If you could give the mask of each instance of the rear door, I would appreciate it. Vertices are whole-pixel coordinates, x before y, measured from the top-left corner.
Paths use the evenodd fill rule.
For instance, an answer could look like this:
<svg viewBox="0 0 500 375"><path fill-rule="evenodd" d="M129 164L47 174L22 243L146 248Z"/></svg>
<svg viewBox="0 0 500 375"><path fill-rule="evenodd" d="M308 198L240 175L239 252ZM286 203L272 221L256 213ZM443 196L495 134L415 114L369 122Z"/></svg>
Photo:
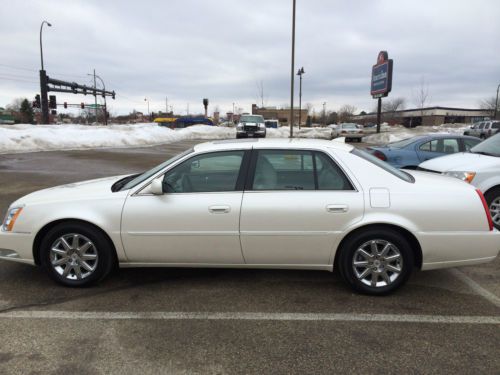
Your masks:
<svg viewBox="0 0 500 375"><path fill-rule="evenodd" d="M331 264L332 248L341 231L362 218L364 210L363 195L353 184L344 172L328 154L318 151L287 149L267 150L253 150L249 176L243 197L240 224L240 236L245 263L257 265L322 266Z"/></svg>
<svg viewBox="0 0 500 375"><path fill-rule="evenodd" d="M460 146L459 142L457 138L439 138L425 142L417 147L417 155L421 162L437 157L458 152L460 151Z"/></svg>

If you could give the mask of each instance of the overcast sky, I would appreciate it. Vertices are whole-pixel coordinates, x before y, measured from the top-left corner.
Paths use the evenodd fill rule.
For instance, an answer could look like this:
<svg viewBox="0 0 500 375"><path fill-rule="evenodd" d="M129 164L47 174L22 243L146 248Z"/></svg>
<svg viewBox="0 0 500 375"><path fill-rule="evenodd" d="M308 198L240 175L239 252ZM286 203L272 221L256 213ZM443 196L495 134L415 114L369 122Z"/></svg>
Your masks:
<svg viewBox="0 0 500 375"><path fill-rule="evenodd" d="M265 103L270 106L290 105L290 72L292 0L262 0L66 1L46 1L0 0L2 11L0 69L0 106L4 106L17 97L33 98L39 91L38 71L40 67L39 28L43 19L53 23L51 28L44 26L43 37L45 70L50 77L91 85L92 69L104 79L107 88L117 92L116 101L107 101L113 114L129 113L132 109L147 112L145 98L149 98L151 111L165 110L165 97L176 113L185 113L189 102L190 113L202 112L202 97L210 98L210 112L217 106L224 112L232 110L232 103L248 112L258 98L258 83L263 82ZM352 104L360 110L372 111L375 103L369 94L371 68L380 50L387 50L394 63L393 90L389 97L405 97L409 108L415 106L414 94L424 79L429 91L429 105L477 108L482 99L494 96L500 80L500 0L436 0L430 1L382 0L297 0L296 47L296 70L303 65L303 103L310 103L320 112L325 101L328 110L337 110L342 104ZM93 102L93 97L58 94L58 102ZM296 80L296 97L298 106L298 80Z"/></svg>

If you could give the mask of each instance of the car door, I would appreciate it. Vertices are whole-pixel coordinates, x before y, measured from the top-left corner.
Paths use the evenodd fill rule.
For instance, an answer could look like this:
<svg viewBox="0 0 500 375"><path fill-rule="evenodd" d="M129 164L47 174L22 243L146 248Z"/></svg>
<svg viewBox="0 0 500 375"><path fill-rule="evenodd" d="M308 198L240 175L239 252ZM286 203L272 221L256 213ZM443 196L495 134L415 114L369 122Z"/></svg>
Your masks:
<svg viewBox="0 0 500 375"><path fill-rule="evenodd" d="M458 152L460 151L460 147L459 142L457 138L438 138L423 143L417 146L417 153L418 157L421 162L437 157Z"/></svg>
<svg viewBox="0 0 500 375"><path fill-rule="evenodd" d="M122 239L127 257L130 262L184 264L239 264L243 263L239 235L239 221L244 177L250 152L238 150L213 152L195 155L166 172L163 177L163 195L156 195L136 193L128 197L125 203L122 216Z"/></svg>
<svg viewBox="0 0 500 375"><path fill-rule="evenodd" d="M323 266L331 264L332 248L339 235L344 229L362 218L364 211L363 195L330 156L322 152L306 150L283 149L271 150L260 149L253 151L249 175L243 198L240 225L240 233L242 248L246 263L256 265Z"/></svg>

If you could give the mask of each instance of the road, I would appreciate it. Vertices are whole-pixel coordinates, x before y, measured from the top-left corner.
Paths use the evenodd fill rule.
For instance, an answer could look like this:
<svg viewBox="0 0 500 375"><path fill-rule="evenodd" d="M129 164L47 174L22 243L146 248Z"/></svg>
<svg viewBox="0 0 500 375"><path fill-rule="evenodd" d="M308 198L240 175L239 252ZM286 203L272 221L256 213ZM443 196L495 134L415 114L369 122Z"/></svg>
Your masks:
<svg viewBox="0 0 500 375"><path fill-rule="evenodd" d="M256 374L409 373L500 374L500 259L492 263L481 266L415 273L405 287L388 297L369 297L352 293L334 273L310 271L195 269L121 269L96 287L82 289L64 288L53 283L38 269L30 266L0 261L0 374L159 374ZM195 141L184 142L147 148L49 152L0 155L0 208L2 215L12 201L32 191L51 186L87 179L142 171L191 146Z"/></svg>

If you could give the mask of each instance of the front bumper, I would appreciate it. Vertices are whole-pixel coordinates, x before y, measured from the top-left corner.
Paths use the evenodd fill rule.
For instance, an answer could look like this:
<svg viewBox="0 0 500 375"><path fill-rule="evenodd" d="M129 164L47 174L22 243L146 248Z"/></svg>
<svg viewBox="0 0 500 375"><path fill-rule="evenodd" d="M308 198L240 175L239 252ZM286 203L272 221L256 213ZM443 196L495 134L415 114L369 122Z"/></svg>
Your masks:
<svg viewBox="0 0 500 375"><path fill-rule="evenodd" d="M35 263L33 257L33 243L34 237L30 234L26 233L4 232L0 231L0 260L5 260L34 265Z"/></svg>

